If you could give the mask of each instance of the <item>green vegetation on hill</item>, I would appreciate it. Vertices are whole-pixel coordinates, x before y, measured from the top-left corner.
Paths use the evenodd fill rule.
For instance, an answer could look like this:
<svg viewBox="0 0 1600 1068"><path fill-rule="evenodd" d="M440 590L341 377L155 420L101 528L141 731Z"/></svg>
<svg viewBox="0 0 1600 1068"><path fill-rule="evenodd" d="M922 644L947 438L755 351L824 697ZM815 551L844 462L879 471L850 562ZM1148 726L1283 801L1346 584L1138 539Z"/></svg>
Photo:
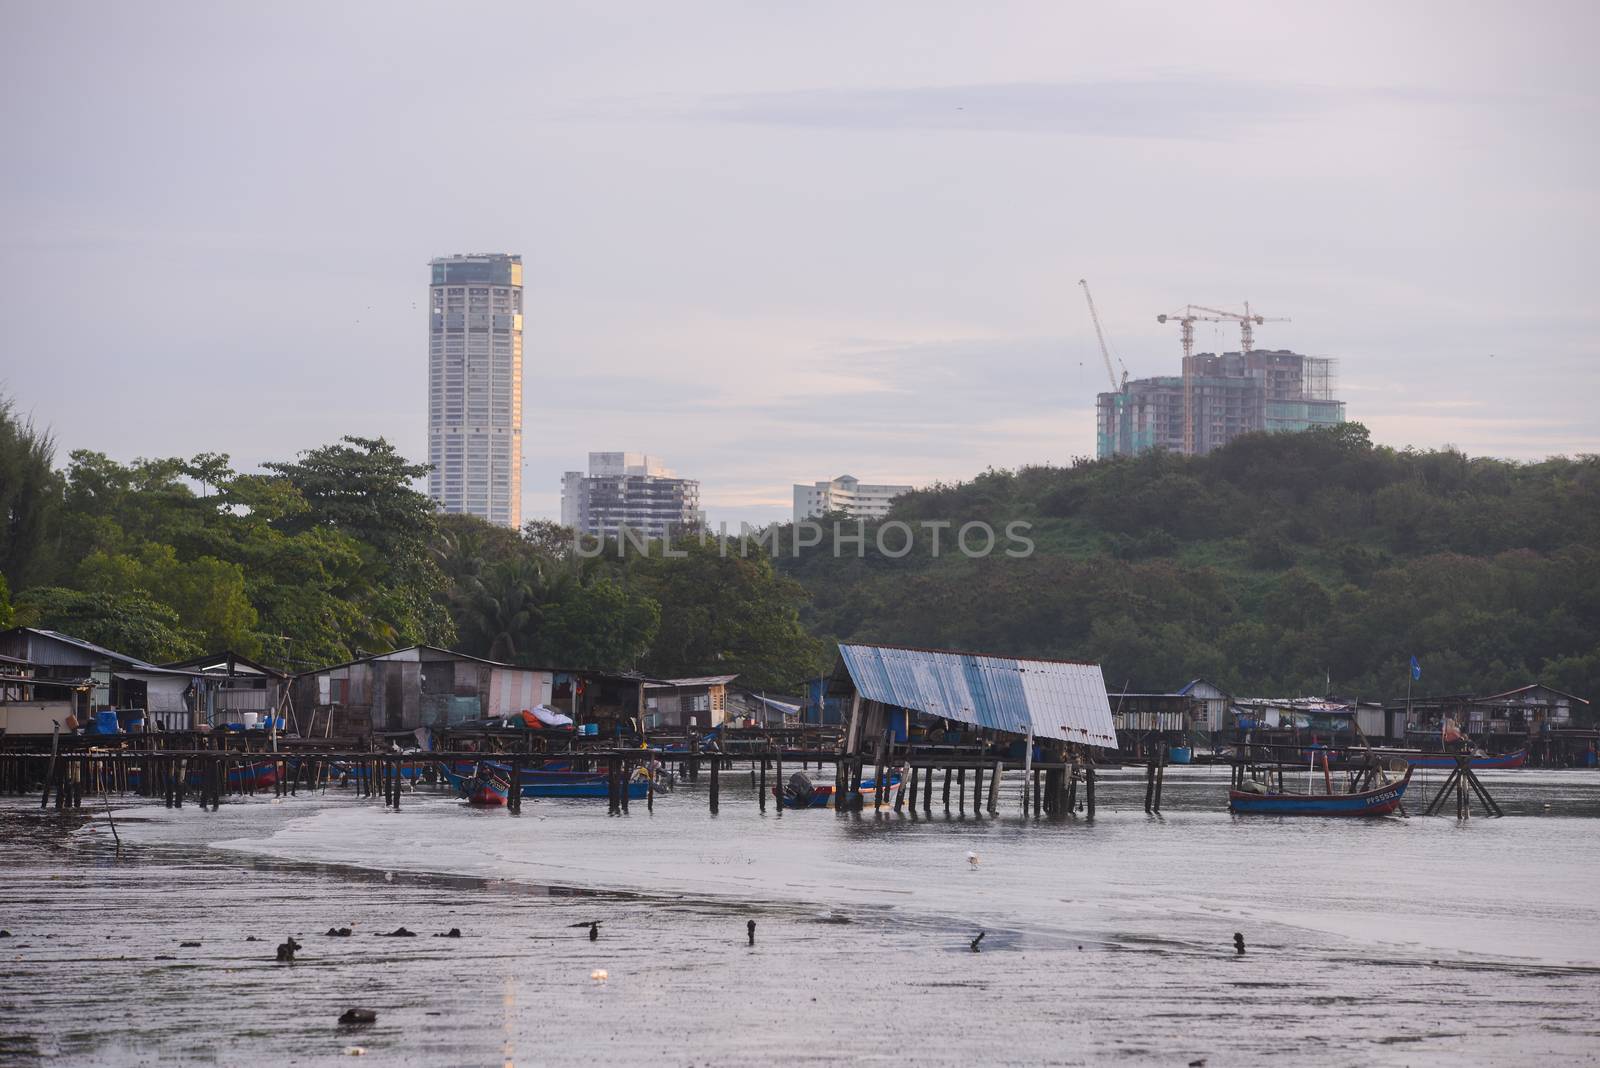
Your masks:
<svg viewBox="0 0 1600 1068"><path fill-rule="evenodd" d="M828 543L779 562L813 597L804 618L815 632L835 638L1101 661L1110 685L1163 690L1201 675L1240 693L1282 695L1334 691L1373 699L1403 695L1411 654L1424 665L1415 693L1494 692L1538 679L1583 696L1600 696L1600 457L1525 463L1466 457L1453 450L1421 452L1375 447L1360 424L1325 431L1249 435L1202 459L1159 453L1075 465L987 472L966 483L922 490L898 499L891 517L919 531L918 550L896 560L878 553L870 530L863 559L850 546L836 559ZM998 531L1016 520L1031 523L1032 556L971 559L950 548L951 530L937 560L931 556L926 521L986 522ZM892 552L902 543L898 532L884 540Z"/></svg>
<svg viewBox="0 0 1600 1068"><path fill-rule="evenodd" d="M901 497L889 522L909 524L918 544L903 556L904 529L884 527L886 555L869 528L862 553L829 540L793 555L794 529L769 530L762 546L685 540L671 558L577 554L566 529L537 521L518 531L436 513L412 483L422 472L381 439L348 438L244 475L218 454L119 463L95 452L73 451L64 472L54 469L54 442L0 397L0 622L54 627L150 660L167 661L224 648L296 669L421 641L528 665L637 669L661 676L737 673L748 686L789 691L830 664L829 640L855 640L1101 661L1111 687L1172 688L1199 674L1245 695L1336 692L1373 699L1403 694L1410 655L1425 667L1417 694L1506 689L1536 679L1580 695L1600 698L1600 457L1521 463L1374 447L1359 424L1301 434L1250 435L1203 459L1168 454L985 474ZM1000 536L993 554L974 560L954 547L960 526L987 522ZM1007 524L1027 523L1032 554L1008 556Z"/></svg>
<svg viewBox="0 0 1600 1068"><path fill-rule="evenodd" d="M721 554L715 544L688 543L673 558L576 554L570 531L546 522L511 531L467 516L441 516L412 485L427 469L407 462L387 441L351 437L241 475L222 454L120 463L96 452L74 451L63 473L54 468L54 443L0 398L0 623L52 628L158 663L226 649L297 671L418 642L453 647L474 655L532 666L637 669L664 676L738 673L747 685L782 690L817 671L826 653L799 623L804 590L777 574L770 559Z"/></svg>

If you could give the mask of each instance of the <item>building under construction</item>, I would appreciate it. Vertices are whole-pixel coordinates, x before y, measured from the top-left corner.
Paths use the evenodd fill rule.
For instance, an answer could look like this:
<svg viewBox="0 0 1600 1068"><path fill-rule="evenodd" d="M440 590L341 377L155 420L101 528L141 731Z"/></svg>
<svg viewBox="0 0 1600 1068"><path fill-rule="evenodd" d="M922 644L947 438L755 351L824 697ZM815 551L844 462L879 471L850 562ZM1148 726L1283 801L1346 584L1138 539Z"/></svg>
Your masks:
<svg viewBox="0 0 1600 1068"><path fill-rule="evenodd" d="M1124 381L1119 390L1097 395L1097 457L1137 454L1155 448L1202 456L1243 434L1255 431L1298 431L1341 423L1345 420L1344 402L1334 398L1337 363L1333 358L1311 357L1284 350L1258 350L1220 354L1200 353L1188 358L1193 410L1192 446L1185 448L1185 380L1182 375Z"/></svg>

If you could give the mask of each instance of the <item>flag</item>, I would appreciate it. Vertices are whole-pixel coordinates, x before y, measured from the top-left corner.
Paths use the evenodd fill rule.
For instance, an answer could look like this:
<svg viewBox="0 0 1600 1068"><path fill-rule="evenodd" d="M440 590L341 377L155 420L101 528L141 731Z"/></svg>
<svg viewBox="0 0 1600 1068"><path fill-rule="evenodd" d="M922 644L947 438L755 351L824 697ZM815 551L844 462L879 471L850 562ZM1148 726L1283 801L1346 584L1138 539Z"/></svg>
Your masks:
<svg viewBox="0 0 1600 1068"><path fill-rule="evenodd" d="M1411 677L1414 681L1420 679L1422 673L1419 661L1414 654L1410 659L1410 669Z"/></svg>

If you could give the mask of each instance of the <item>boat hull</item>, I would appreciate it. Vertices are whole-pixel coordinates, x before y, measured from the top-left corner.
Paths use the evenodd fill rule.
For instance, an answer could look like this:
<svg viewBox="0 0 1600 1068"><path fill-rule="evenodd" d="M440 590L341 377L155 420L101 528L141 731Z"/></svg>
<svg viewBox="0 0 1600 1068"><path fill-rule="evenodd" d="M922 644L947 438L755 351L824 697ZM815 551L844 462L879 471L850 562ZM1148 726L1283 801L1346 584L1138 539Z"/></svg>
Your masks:
<svg viewBox="0 0 1600 1068"><path fill-rule="evenodd" d="M1510 753L1491 756L1474 756L1469 761L1469 766L1474 770L1510 770L1522 768L1527 758L1527 749L1520 749ZM1444 754L1408 758L1408 762L1412 768L1437 769L1453 769L1458 765L1455 756Z"/></svg>
<svg viewBox="0 0 1600 1068"><path fill-rule="evenodd" d="M783 785L775 785L772 789L778 803L781 807L793 809L823 809L836 807L834 794L835 790L833 783L814 784L809 797L797 797L786 789ZM877 791L877 786L869 781L863 783L858 792L864 805L872 803ZM885 797L901 782L899 774L891 775L884 789Z"/></svg>
<svg viewBox="0 0 1600 1068"><path fill-rule="evenodd" d="M226 776L228 790L244 790L248 789L263 790L273 787L278 781L277 767L272 762L256 762L248 765L229 768ZM198 769L190 768L185 779L186 789L199 789L202 784L202 774ZM142 785L142 769L133 768L127 772L128 788L137 790Z"/></svg>
<svg viewBox="0 0 1600 1068"><path fill-rule="evenodd" d="M1402 779L1372 790L1350 794L1262 794L1233 790L1229 794L1229 810L1238 814L1339 817L1368 817L1389 815L1399 809L1412 773L1409 768Z"/></svg>

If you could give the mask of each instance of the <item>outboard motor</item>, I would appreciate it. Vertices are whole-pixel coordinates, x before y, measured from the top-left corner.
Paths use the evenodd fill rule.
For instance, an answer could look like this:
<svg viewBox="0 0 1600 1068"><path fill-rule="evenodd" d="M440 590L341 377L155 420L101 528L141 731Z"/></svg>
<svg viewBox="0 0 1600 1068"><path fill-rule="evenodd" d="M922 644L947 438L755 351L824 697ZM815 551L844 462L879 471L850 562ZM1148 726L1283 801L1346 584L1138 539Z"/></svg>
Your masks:
<svg viewBox="0 0 1600 1068"><path fill-rule="evenodd" d="M815 795L816 789L809 777L803 772L797 771L789 779L784 789L784 798L789 807L800 808L809 807Z"/></svg>

